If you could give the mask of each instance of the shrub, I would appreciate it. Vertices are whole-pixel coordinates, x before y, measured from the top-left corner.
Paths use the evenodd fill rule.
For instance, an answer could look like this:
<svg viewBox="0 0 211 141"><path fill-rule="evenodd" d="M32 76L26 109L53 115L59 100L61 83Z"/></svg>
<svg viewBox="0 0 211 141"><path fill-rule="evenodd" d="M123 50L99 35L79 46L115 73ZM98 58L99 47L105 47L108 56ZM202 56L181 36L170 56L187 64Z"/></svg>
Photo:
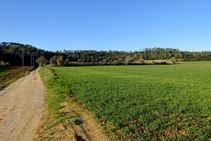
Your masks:
<svg viewBox="0 0 211 141"><path fill-rule="evenodd" d="M64 63L65 65L69 64L69 59L66 59Z"/></svg>
<svg viewBox="0 0 211 141"><path fill-rule="evenodd" d="M118 63L115 59L113 63L115 65L117 65Z"/></svg>
<svg viewBox="0 0 211 141"><path fill-rule="evenodd" d="M51 58L50 59L50 64L58 65L57 64L57 56L55 55Z"/></svg>
<svg viewBox="0 0 211 141"><path fill-rule="evenodd" d="M171 64L175 64L175 59L176 58L172 57L168 60L170 60Z"/></svg>
<svg viewBox="0 0 211 141"><path fill-rule="evenodd" d="M122 63L123 62L122 58L120 58L116 61L119 63Z"/></svg>
<svg viewBox="0 0 211 141"><path fill-rule="evenodd" d="M36 61L39 65L40 67L45 66L48 62L48 61L44 56L40 56L40 57L36 59Z"/></svg>
<svg viewBox="0 0 211 141"><path fill-rule="evenodd" d="M130 64L131 59L130 56L127 56L125 59L124 64L126 65Z"/></svg>
<svg viewBox="0 0 211 141"><path fill-rule="evenodd" d="M59 56L56 61L57 61L57 65L59 66L63 66L64 61L63 56Z"/></svg>
<svg viewBox="0 0 211 141"><path fill-rule="evenodd" d="M144 64L144 60L142 59L141 58L138 62L141 64Z"/></svg>

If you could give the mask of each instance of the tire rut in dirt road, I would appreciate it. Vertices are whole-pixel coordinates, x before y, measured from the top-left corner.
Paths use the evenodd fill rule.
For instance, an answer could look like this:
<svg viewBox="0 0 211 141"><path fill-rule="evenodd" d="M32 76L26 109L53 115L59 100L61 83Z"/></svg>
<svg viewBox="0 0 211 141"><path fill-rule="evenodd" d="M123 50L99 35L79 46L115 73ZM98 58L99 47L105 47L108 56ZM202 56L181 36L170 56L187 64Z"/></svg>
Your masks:
<svg viewBox="0 0 211 141"><path fill-rule="evenodd" d="M4 89L0 91L0 140L3 141L29 141L33 139L36 130L39 124L40 119L42 115L42 106L44 102L43 91L43 86L37 69L26 76L18 80L10 85Z"/></svg>

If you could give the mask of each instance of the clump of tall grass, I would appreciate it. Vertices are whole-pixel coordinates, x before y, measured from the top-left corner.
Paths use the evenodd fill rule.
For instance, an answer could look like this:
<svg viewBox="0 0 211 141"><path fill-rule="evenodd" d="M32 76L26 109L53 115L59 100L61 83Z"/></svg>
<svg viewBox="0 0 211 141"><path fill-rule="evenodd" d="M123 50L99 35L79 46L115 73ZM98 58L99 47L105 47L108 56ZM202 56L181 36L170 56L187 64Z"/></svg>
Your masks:
<svg viewBox="0 0 211 141"><path fill-rule="evenodd" d="M170 64L175 64L176 60L174 57L172 57L168 60L172 63Z"/></svg>

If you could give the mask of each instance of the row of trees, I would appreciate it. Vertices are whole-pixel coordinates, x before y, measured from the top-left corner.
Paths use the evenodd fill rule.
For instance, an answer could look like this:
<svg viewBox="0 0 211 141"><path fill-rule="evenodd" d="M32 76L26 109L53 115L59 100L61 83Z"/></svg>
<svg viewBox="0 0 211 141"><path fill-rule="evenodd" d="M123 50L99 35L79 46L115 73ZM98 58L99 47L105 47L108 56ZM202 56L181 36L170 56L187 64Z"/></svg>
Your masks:
<svg viewBox="0 0 211 141"><path fill-rule="evenodd" d="M52 59L51 57L49 62L44 56L42 56L38 57L36 60L36 61L38 64L38 65L42 67L43 66L47 66L47 65L52 67L59 66L63 66L64 65L64 61L63 56L55 56L57 55L53 56Z"/></svg>
<svg viewBox="0 0 211 141"><path fill-rule="evenodd" d="M113 62L122 63L129 57L131 62L139 60L139 59L148 60L169 59L173 57L176 59L180 59L186 61L200 61L211 60L211 52L209 51L195 52L185 51L181 51L177 49L167 48L146 48L142 50L130 52L122 51L105 51L83 50L72 50L54 51L56 52L45 50L39 49L36 47L26 44L15 43L9 42L1 42L0 45L0 61L2 60L6 62L9 62L10 65L20 65L23 63L21 62L22 56L21 58L22 52L22 48L24 48L24 51L25 65L30 65L30 60L31 56L35 57L35 59L41 56L45 56L46 60L50 60L52 57L57 58L62 55L64 63L73 62L83 63L90 62L106 63Z"/></svg>

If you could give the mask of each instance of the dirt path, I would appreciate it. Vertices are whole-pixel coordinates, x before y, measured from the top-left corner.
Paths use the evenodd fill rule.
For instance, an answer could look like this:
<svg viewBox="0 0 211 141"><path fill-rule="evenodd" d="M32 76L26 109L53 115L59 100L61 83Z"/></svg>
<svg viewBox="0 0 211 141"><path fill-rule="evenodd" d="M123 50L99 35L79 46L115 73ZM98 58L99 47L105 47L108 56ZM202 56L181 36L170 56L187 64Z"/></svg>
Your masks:
<svg viewBox="0 0 211 141"><path fill-rule="evenodd" d="M33 139L35 132L38 127L40 118L41 118L42 114L42 106L44 102L43 93L43 88L41 80L37 69L28 75L18 80L10 85L4 89L0 91L0 140L3 141L29 141Z"/></svg>

